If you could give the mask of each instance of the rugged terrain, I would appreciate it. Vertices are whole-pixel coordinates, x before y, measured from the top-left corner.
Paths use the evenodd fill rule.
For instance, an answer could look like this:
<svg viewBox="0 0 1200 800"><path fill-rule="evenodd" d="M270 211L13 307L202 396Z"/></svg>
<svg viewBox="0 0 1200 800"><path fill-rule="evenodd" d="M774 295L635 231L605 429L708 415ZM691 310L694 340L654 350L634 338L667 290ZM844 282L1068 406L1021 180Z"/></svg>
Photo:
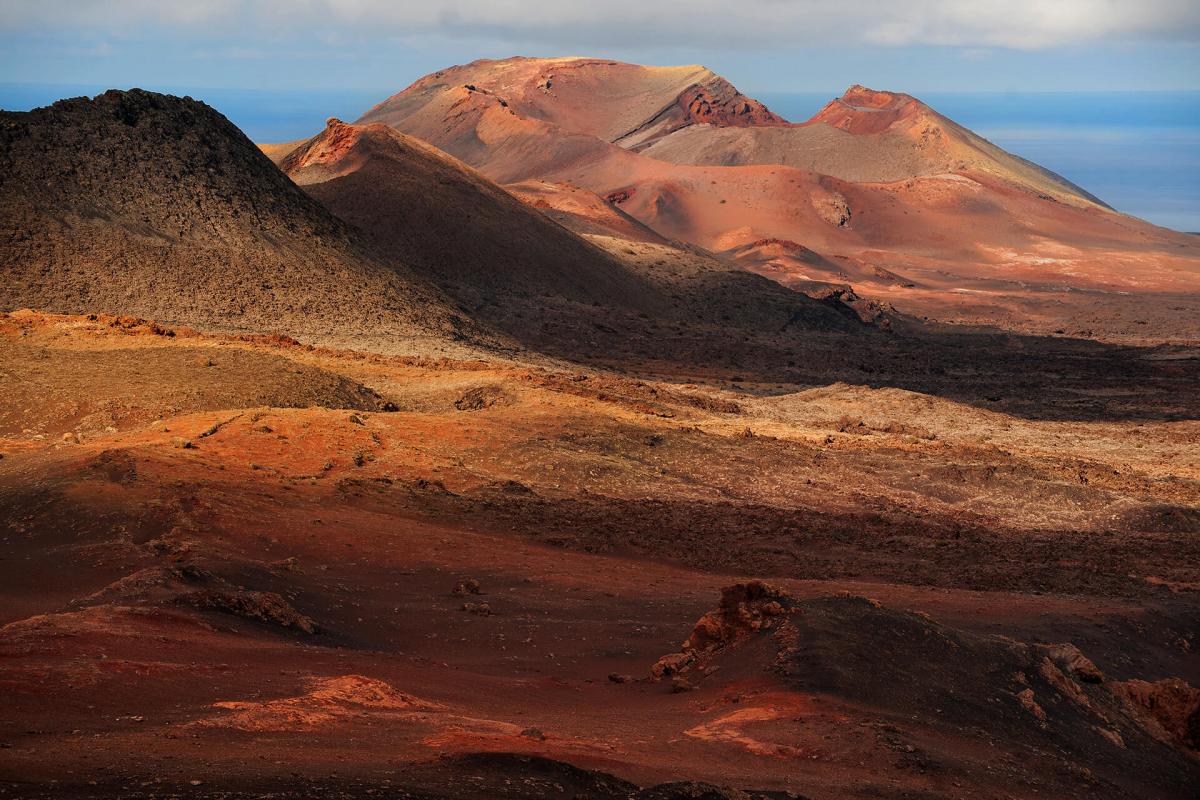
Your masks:
<svg viewBox="0 0 1200 800"><path fill-rule="evenodd" d="M1036 419L1019 407L983 408L929 394L824 381L819 387L722 388L488 359L453 361L316 349L280 339L176 333L132 319L64 317L19 312L0 323L5 392L0 467L3 721L0 782L15 796L325 792L430 797L537 797L569 790L586 797L631 797L636 787L687 780L820 797L1188 797L1200 772L1195 746L1199 566L1195 413L1097 414L1089 419ZM762 577L788 591L786 636L740 612L688 643L700 657L675 672L661 668L728 586ZM1153 397L1115 378L1096 390L1157 408L1195 379L1193 360Z"/></svg>
<svg viewBox="0 0 1200 800"><path fill-rule="evenodd" d="M1195 343L1194 244L1114 213L1076 186L994 149L908 97L854 89L805 125L791 125L702 67L660 69L572 59L480 63L427 77L351 126L335 119L309 140L258 149L214 110L188 99L118 91L0 120L0 707L0 797L90 797L725 798L1193 798L1200 773L1200 354ZM988 236L1011 227L1133 259L1090 270L1014 257L1009 272L1049 282L997 289L997 262L973 261L960 241L929 242L937 225ZM759 164L781 152L831 159L808 137L831 137L856 169L900 169L899 185L836 172L837 163ZM937 185L943 216L908 227L912 198ZM648 200L650 183L589 183L608 168L682 187ZM1012 317L982 328L983 304L955 305L969 284ZM799 229L843 231L799 241L771 227L787 215ZM705 142L741 156L720 167ZM909 266L861 257L867 244ZM910 153L930 124L943 133Z"/></svg>

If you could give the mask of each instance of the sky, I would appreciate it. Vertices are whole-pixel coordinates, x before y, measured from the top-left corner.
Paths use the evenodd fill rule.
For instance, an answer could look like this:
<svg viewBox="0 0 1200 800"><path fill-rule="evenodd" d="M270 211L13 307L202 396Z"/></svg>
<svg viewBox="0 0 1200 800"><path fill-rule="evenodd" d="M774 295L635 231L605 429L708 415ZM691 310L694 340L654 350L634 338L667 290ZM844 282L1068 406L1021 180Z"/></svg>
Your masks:
<svg viewBox="0 0 1200 800"><path fill-rule="evenodd" d="M516 55L591 55L651 64L701 63L726 76L746 92L834 91L854 83L909 92L1200 90L1200 3L1195 0L867 0L615 0L576 2L569 0L321 0L0 0L0 79L1 83L285 90L321 89L398 91L414 79L439 68L480 58Z"/></svg>

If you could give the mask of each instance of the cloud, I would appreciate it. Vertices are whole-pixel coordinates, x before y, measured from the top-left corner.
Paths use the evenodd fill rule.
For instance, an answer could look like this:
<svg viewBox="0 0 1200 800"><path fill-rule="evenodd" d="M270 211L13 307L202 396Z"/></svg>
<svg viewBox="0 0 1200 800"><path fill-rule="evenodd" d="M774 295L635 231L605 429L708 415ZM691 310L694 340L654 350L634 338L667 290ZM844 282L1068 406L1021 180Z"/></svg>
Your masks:
<svg viewBox="0 0 1200 800"><path fill-rule="evenodd" d="M269 40L321 34L359 40L427 36L488 39L520 45L541 44L561 48L619 48L634 45L729 48L846 44L888 46L929 45L974 48L1040 49L1098 42L1200 41L1200 4L1192 0L845 0L741 0L733 6L725 0L557 0L215 0L192 2L161 0L0 0L0 30L42 33L70 30L111 38L135 38L148 33L186 38L218 35L261 36Z"/></svg>

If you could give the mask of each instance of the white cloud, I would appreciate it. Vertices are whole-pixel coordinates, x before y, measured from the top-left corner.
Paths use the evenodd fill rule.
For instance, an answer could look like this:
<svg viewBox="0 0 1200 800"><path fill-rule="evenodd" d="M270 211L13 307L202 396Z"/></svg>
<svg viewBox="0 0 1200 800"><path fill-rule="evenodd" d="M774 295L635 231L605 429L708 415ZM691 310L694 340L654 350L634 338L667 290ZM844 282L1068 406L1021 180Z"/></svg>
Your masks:
<svg viewBox="0 0 1200 800"><path fill-rule="evenodd" d="M339 35L360 38L430 35L486 37L495 40L581 48L648 44L738 48L795 44L945 45L958 47L1035 49L1103 41L1199 40L1200 4L1194 0L897 0L741 0L733 5L724 0L537 0L157 0L0 0L0 29L33 31L76 30L109 37L135 36L148 29L183 36L228 33L268 36Z"/></svg>

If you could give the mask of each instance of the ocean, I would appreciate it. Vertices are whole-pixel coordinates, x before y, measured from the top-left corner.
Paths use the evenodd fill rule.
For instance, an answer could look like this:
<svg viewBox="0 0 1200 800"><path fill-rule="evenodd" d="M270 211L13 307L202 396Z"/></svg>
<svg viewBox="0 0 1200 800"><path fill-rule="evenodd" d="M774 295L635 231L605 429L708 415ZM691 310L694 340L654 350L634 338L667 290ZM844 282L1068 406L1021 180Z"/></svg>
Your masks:
<svg viewBox="0 0 1200 800"><path fill-rule="evenodd" d="M1055 171L1122 211L1176 230L1200 232L1200 92L1084 93L915 93L932 107L1009 151ZM191 95L216 107L256 142L292 141L317 133L330 115L352 121L391 93L387 90L258 91L147 86L156 90ZM25 110L65 97L96 94L104 87L18 84L0 84L0 109ZM839 91L819 93L748 92L793 122L806 120Z"/></svg>

